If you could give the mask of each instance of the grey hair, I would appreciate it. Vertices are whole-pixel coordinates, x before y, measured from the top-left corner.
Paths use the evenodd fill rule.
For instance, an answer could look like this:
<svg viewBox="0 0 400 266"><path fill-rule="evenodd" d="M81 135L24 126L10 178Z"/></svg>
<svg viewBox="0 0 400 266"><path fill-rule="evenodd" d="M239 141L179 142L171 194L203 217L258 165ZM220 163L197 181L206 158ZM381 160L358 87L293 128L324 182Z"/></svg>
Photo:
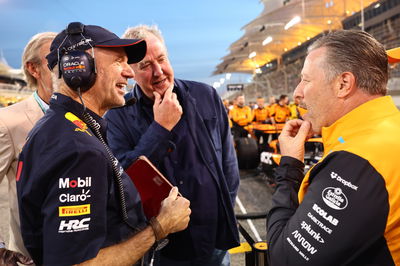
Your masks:
<svg viewBox="0 0 400 266"><path fill-rule="evenodd" d="M22 59L22 67L27 81L28 87L35 88L37 87L37 82L36 78L32 76L28 70L27 65L28 62L32 63L36 65L41 66L40 49L47 41L52 41L56 37L57 33L53 32L42 32L44 33L39 33L33 36L25 47L23 52Z"/></svg>
<svg viewBox="0 0 400 266"><path fill-rule="evenodd" d="M148 34L152 34L159 39L164 46L165 48L165 42L161 32L157 25L148 25L143 24L136 26L132 27L128 27L122 36L122 38L133 39L145 39L150 35Z"/></svg>
<svg viewBox="0 0 400 266"><path fill-rule="evenodd" d="M70 87L65 83L64 78L59 76L60 75L59 70L59 65L57 64L51 71L51 76L53 88L53 92L57 92L62 93L66 91L72 91Z"/></svg>
<svg viewBox="0 0 400 266"><path fill-rule="evenodd" d="M51 71L51 77L53 88L53 92L60 92L60 87L65 86L66 86L64 81L63 78L59 78L59 68L58 63Z"/></svg>
<svg viewBox="0 0 400 266"><path fill-rule="evenodd" d="M316 49L323 47L328 48L324 62L324 69L325 75L328 81L332 81L337 76L344 72L351 72L355 76L356 82L356 86L365 92L371 95L385 95L387 91L388 74L388 62L386 53L382 44L366 32L357 30L340 30L331 32L315 41L308 49L308 53Z"/></svg>

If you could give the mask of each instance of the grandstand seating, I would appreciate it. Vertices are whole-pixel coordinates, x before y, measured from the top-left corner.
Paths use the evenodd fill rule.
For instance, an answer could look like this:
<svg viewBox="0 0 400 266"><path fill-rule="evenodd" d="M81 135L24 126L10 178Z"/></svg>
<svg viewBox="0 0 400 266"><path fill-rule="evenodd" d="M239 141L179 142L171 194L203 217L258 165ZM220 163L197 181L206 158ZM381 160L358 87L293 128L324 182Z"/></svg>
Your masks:
<svg viewBox="0 0 400 266"><path fill-rule="evenodd" d="M261 67L262 73L253 75L253 82L245 86L243 93L248 101L252 101L258 96L264 96L286 94L291 95L299 81L301 69L303 65L308 46L324 32L321 34L282 55L277 64L272 71L265 66ZM364 20L365 30L371 34L388 49L400 46L400 15L398 11L400 8L400 0L385 0L376 2L364 9ZM394 96L396 104L400 107L400 64L390 67L389 94ZM361 13L357 12L343 20L342 23L344 29L360 29Z"/></svg>

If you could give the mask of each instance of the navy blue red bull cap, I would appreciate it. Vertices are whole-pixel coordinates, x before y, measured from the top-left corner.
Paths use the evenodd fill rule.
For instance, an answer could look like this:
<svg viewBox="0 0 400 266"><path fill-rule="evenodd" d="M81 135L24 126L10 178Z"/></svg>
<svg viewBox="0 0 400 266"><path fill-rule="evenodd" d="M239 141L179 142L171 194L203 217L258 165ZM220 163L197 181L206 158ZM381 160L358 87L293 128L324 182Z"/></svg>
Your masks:
<svg viewBox="0 0 400 266"><path fill-rule="evenodd" d="M84 51L93 47L114 48L123 47L125 50L128 57L128 64L136 63L142 60L146 53L146 43L144 40L136 39L121 39L115 34L104 28L93 25L85 25L79 22L71 22L66 29L59 33L53 41L50 48L50 52L46 57L48 61L48 65L51 71L56 66L60 58L65 52L69 52L75 50L80 50Z"/></svg>

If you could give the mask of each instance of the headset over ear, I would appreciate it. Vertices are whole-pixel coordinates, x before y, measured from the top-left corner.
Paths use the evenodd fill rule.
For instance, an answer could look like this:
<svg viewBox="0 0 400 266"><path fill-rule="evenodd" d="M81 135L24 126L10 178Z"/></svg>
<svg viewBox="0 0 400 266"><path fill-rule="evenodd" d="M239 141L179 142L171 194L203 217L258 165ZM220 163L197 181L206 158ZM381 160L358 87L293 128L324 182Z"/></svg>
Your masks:
<svg viewBox="0 0 400 266"><path fill-rule="evenodd" d="M73 91L78 91L78 87L81 92L85 92L91 88L95 82L96 78L96 72L94 58L94 52L92 46L92 56L84 51L76 50L68 51L66 50L60 51L59 70L60 77L62 76L65 82ZM69 24L66 30L67 36L68 37L72 35L81 35L85 41L86 39L83 34L84 29L84 25L78 22L74 22Z"/></svg>

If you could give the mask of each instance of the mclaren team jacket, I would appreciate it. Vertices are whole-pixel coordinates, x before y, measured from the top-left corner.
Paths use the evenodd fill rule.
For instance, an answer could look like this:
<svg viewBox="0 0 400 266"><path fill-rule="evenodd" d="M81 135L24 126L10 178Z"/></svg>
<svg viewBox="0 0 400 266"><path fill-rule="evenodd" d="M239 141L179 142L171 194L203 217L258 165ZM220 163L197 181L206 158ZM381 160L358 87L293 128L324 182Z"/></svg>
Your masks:
<svg viewBox="0 0 400 266"><path fill-rule="evenodd" d="M250 107L246 106L241 107L237 106L234 106L234 108L232 108L229 114L230 118L236 123L240 126L245 126L249 124L253 119L252 111L251 111Z"/></svg>
<svg viewBox="0 0 400 266"><path fill-rule="evenodd" d="M254 109L253 112L253 121L260 122L265 122L269 117L269 108L265 106L266 107L258 108Z"/></svg>
<svg viewBox="0 0 400 266"><path fill-rule="evenodd" d="M272 265L400 265L400 170L399 166L400 142L400 113L393 103L390 97L386 96L372 100L358 107L341 118L329 127L321 129L325 151L325 157L309 171L303 179L303 163L291 157L283 157L276 173L277 188L273 198L273 206L269 214L267 223L269 252L269 260Z"/></svg>

